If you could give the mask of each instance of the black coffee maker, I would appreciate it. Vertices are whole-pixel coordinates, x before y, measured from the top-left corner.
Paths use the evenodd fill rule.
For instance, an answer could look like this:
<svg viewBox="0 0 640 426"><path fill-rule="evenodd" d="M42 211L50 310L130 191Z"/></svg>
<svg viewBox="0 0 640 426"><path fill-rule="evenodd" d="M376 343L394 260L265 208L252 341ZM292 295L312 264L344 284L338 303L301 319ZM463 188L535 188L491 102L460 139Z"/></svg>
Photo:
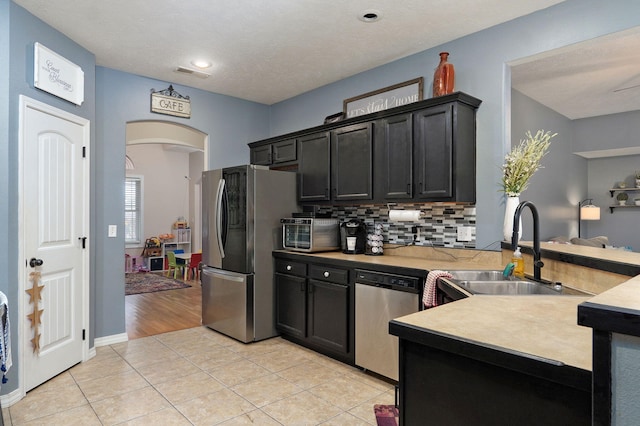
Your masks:
<svg viewBox="0 0 640 426"><path fill-rule="evenodd" d="M353 219L341 223L340 228L341 242L342 252L348 254L361 254L365 253L366 243L366 228L364 223L357 219Z"/></svg>

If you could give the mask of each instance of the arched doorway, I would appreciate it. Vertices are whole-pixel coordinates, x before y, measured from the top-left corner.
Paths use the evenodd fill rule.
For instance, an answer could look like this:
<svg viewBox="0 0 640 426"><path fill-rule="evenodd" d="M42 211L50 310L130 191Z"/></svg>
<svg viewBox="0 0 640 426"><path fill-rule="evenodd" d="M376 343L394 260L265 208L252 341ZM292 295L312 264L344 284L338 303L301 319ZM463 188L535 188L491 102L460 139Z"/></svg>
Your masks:
<svg viewBox="0 0 640 426"><path fill-rule="evenodd" d="M130 188L131 181L138 181L141 188L141 211L137 213L141 222L140 231L135 241L130 241L127 226L125 225L126 253L133 258L140 259L146 238L167 233L179 234L171 228L176 220L183 219L187 221L191 232L188 246L181 246L191 252L201 251L200 184L202 171L207 169L208 157L208 135L196 129L177 123L153 120L128 122L126 128L126 188ZM195 295L188 296L189 290L173 292L165 292L127 296L126 301L126 312L127 332L130 339L157 333L150 332L149 324L139 324L147 320L157 326L159 321L152 319L154 315L154 296L163 296L163 303L175 302L178 306L168 308L166 306L159 308L167 312L188 312L189 302L198 307L201 301L194 301ZM173 324L177 324L177 329L188 327L178 325L189 323L185 313L181 318L165 319ZM166 293L172 293L176 300L168 298ZM134 314L142 310L146 311L144 315ZM199 284L191 283L197 288L199 297ZM127 224L131 218L127 212ZM156 332L172 331L159 329Z"/></svg>

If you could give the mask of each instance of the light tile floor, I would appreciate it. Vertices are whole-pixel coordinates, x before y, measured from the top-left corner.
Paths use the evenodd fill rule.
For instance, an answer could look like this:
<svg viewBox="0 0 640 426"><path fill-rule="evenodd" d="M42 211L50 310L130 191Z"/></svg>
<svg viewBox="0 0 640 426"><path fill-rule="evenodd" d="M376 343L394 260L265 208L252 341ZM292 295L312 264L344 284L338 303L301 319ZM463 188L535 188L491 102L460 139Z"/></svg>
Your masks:
<svg viewBox="0 0 640 426"><path fill-rule="evenodd" d="M72 368L28 393L24 399L3 410L5 425L216 425L376 425L373 404L394 404L394 386L359 370L279 338L245 345L204 327L197 327L98 348L95 358Z"/></svg>

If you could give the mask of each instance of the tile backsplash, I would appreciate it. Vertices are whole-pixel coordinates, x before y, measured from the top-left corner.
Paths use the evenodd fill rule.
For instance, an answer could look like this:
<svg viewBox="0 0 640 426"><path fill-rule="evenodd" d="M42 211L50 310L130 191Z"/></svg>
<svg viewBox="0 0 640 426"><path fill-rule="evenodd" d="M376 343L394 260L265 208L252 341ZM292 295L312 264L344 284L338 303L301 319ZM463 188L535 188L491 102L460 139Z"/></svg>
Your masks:
<svg viewBox="0 0 640 426"><path fill-rule="evenodd" d="M342 221L355 218L365 221L368 232L372 232L372 228L375 223L381 223L383 227L383 234L385 243L405 245L413 243L413 236L412 227L418 226L418 238L414 244L418 246L429 246L455 248L475 248L476 244L476 205L445 203L426 203L424 204L395 204L390 207L395 210L420 210L422 214L418 222L390 222L389 217L389 207L385 205L331 206L319 208L323 212L331 212L332 216ZM472 227L471 241L457 241L457 229L460 226Z"/></svg>

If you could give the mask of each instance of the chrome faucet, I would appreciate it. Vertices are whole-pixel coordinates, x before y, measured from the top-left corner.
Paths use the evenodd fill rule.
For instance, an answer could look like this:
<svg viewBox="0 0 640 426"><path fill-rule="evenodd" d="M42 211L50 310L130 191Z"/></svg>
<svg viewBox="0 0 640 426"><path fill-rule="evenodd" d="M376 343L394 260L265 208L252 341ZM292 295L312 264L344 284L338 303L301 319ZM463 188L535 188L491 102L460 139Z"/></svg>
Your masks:
<svg viewBox="0 0 640 426"><path fill-rule="evenodd" d="M517 247L519 238L518 237L522 211L525 207L529 207L533 217L534 239L533 244L534 260L533 264L534 272L534 279L540 281L541 279L541 268L545 265L541 260L540 247L539 218L537 210L533 203L529 201L522 201L515 210L514 217L512 239L512 247L514 251Z"/></svg>

